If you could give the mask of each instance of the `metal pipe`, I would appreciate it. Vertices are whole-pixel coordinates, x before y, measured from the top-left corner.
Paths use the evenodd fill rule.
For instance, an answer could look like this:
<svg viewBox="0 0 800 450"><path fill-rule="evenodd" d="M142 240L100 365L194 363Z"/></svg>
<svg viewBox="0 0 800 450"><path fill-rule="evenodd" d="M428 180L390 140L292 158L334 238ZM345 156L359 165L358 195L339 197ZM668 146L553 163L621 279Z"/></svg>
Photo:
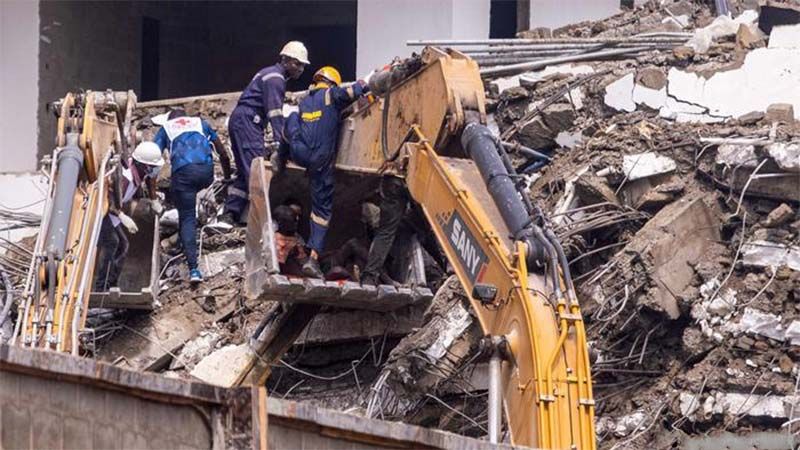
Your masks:
<svg viewBox="0 0 800 450"><path fill-rule="evenodd" d="M576 50L585 50L595 48L602 46L610 46L614 48L628 48L644 46L657 46L674 47L683 44L686 40L673 40L675 41L641 42L619 43L598 43L576 44L551 44L539 46L535 45L505 46L485 47L481 47L465 49L459 49L460 52L470 55L478 53L497 53L520 52L538 52Z"/></svg>
<svg viewBox="0 0 800 450"><path fill-rule="evenodd" d="M113 152L108 151L101 163L101 169L97 183L97 203L96 207L94 227L91 234L87 255L92 255L96 248L102 221L103 212L102 197L106 193L105 183L106 169ZM72 320L72 354L77 356L79 347L77 335L78 333L78 324L82 315L81 310L83 303L83 296L88 280L88 273L91 271L84 267L76 298L76 302ZM93 262L93 257L84 263L88 266L89 261Z"/></svg>
<svg viewBox="0 0 800 450"><path fill-rule="evenodd" d="M594 60L614 56L624 55L632 53L636 53L650 49L650 47L635 47L622 49L606 50L597 52L582 54L559 57L530 62L498 67L481 69L480 71L481 77L511 74L524 71L540 69L549 66L569 62Z"/></svg>
<svg viewBox="0 0 800 450"><path fill-rule="evenodd" d="M547 155L539 152L521 144L504 141L503 140L502 145L508 149L521 154L528 157L542 160L546 161L550 161L552 159Z"/></svg>
<svg viewBox="0 0 800 450"><path fill-rule="evenodd" d="M693 34L644 34L635 36L623 37L593 38L554 38L532 39L478 39L454 40L450 39L438 40L410 40L406 41L406 46L480 46L503 45L529 45L568 44L577 43L581 44L616 43L647 42L669 41L690 38Z"/></svg>
<svg viewBox="0 0 800 450"><path fill-rule="evenodd" d="M500 352L496 345L492 345L491 355L489 362L488 419L489 442L493 444L498 444L499 442L502 425L502 390L501 371L502 361Z"/></svg>
<svg viewBox="0 0 800 450"><path fill-rule="evenodd" d="M715 0L714 2L718 17L719 16L721 16L728 15L730 11L726 0Z"/></svg>
<svg viewBox="0 0 800 450"><path fill-rule="evenodd" d="M33 300L34 282L35 277L38 273L38 265L43 254L44 240L44 234L42 231L49 227L49 219L52 206L52 193L54 186L57 156L60 151L60 148L54 148L50 163L50 172L48 180L48 193L45 199L43 210L42 218L37 235L23 291L24 304L22 316L17 318L14 330L10 344L14 345L22 329L22 323L27 324L27 319L30 307Z"/></svg>

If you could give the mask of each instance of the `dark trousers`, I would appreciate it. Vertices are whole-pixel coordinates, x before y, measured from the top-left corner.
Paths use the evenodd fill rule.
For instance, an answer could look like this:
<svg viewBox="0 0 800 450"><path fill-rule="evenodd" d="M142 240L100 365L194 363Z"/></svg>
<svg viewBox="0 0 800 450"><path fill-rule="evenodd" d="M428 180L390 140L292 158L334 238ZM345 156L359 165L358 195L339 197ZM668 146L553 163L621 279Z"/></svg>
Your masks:
<svg viewBox="0 0 800 450"><path fill-rule="evenodd" d="M312 149L295 141L292 145L290 150L291 160L300 166L305 168L310 179L311 197L310 235L307 246L320 254L323 252L325 239L332 215L334 184L334 155L335 149L333 145Z"/></svg>
<svg viewBox="0 0 800 450"><path fill-rule="evenodd" d="M189 164L178 169L171 177L171 194L178 211L179 219L179 229L180 241L190 270L197 268L197 233L196 200L197 193L213 183L213 164Z"/></svg>
<svg viewBox="0 0 800 450"><path fill-rule="evenodd" d="M381 196L380 211L380 221L370 248L367 262L363 275L377 277L382 270L388 255L393 245L400 224L404 216L409 199L409 195L403 180L392 176L385 176L381 179L380 192Z"/></svg>
<svg viewBox="0 0 800 450"><path fill-rule="evenodd" d="M100 292L108 290L109 288L118 286L118 282L122 267L129 248L129 242L121 224L115 227L112 223L110 218L107 214L103 219L99 236L98 237L98 264L95 275L94 290Z"/></svg>
<svg viewBox="0 0 800 450"><path fill-rule="evenodd" d="M230 117L229 122L229 133L233 155L237 170L236 178L229 187L224 211L231 213L235 219L242 221L244 219L241 215L248 203L249 176L252 160L258 157L264 157L266 152L265 147L263 122L267 118L260 118L260 124L254 123L254 118L258 113L250 108L236 107Z"/></svg>
<svg viewBox="0 0 800 450"><path fill-rule="evenodd" d="M404 180L393 176L385 176L381 179L380 190L381 197L380 210L380 221L370 248L364 274L376 277L382 272L388 255L392 248L399 228L403 224L416 234L421 246L443 270L446 266L446 258L442 253L435 236L418 205L412 202L410 195L406 188ZM410 213L405 214L409 205L411 205Z"/></svg>

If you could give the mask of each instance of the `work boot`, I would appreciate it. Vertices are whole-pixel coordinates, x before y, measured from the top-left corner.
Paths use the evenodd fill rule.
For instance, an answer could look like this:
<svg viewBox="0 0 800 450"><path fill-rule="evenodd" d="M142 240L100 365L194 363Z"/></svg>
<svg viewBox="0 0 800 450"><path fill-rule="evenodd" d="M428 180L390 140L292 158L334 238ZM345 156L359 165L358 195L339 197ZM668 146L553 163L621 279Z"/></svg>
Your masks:
<svg viewBox="0 0 800 450"><path fill-rule="evenodd" d="M321 279L324 278L324 275L320 268L319 264L317 260L311 257L309 257L302 267L302 272L305 277Z"/></svg>
<svg viewBox="0 0 800 450"><path fill-rule="evenodd" d="M362 277L360 281L362 286L363 285L370 285L377 286L380 284L377 276L370 273L365 273Z"/></svg>
<svg viewBox="0 0 800 450"><path fill-rule="evenodd" d="M286 163L287 165L286 159L281 156L279 151L274 151L270 158L271 166L273 173L278 176L284 173L286 168Z"/></svg>

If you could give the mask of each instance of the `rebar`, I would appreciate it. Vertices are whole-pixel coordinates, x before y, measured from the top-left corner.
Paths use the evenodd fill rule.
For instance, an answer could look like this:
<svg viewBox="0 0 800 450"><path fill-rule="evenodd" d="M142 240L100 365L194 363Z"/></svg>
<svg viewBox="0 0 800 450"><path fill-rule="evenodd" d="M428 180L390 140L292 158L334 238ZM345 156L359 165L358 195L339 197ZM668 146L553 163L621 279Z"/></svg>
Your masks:
<svg viewBox="0 0 800 450"><path fill-rule="evenodd" d="M598 60L650 50L653 47L645 46L637 47L608 50L582 54L564 56L545 59L533 62L522 63L490 68L481 69L480 73L482 77L509 75L525 71L541 69L551 65L555 65L570 62Z"/></svg>

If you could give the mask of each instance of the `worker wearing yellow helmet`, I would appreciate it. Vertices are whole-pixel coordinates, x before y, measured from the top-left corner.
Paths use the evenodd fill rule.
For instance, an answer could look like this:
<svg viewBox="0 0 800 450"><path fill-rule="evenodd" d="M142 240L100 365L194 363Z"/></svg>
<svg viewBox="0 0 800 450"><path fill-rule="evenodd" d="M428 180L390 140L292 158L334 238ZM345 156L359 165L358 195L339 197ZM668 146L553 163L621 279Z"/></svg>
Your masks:
<svg viewBox="0 0 800 450"><path fill-rule="evenodd" d="M311 231L308 243L310 255L303 267L303 274L310 277L323 278L318 259L324 248L324 242L332 215L334 180L333 174L340 114L352 102L367 92L366 82L359 81L348 86L342 86L342 79L338 70L330 66L326 66L319 69L313 76L313 83L307 96L300 101L299 112L292 113L287 120L285 133L289 143L289 147L284 147L273 155L273 169L279 174L283 171L287 158L307 169L310 179L312 207L310 218Z"/></svg>

